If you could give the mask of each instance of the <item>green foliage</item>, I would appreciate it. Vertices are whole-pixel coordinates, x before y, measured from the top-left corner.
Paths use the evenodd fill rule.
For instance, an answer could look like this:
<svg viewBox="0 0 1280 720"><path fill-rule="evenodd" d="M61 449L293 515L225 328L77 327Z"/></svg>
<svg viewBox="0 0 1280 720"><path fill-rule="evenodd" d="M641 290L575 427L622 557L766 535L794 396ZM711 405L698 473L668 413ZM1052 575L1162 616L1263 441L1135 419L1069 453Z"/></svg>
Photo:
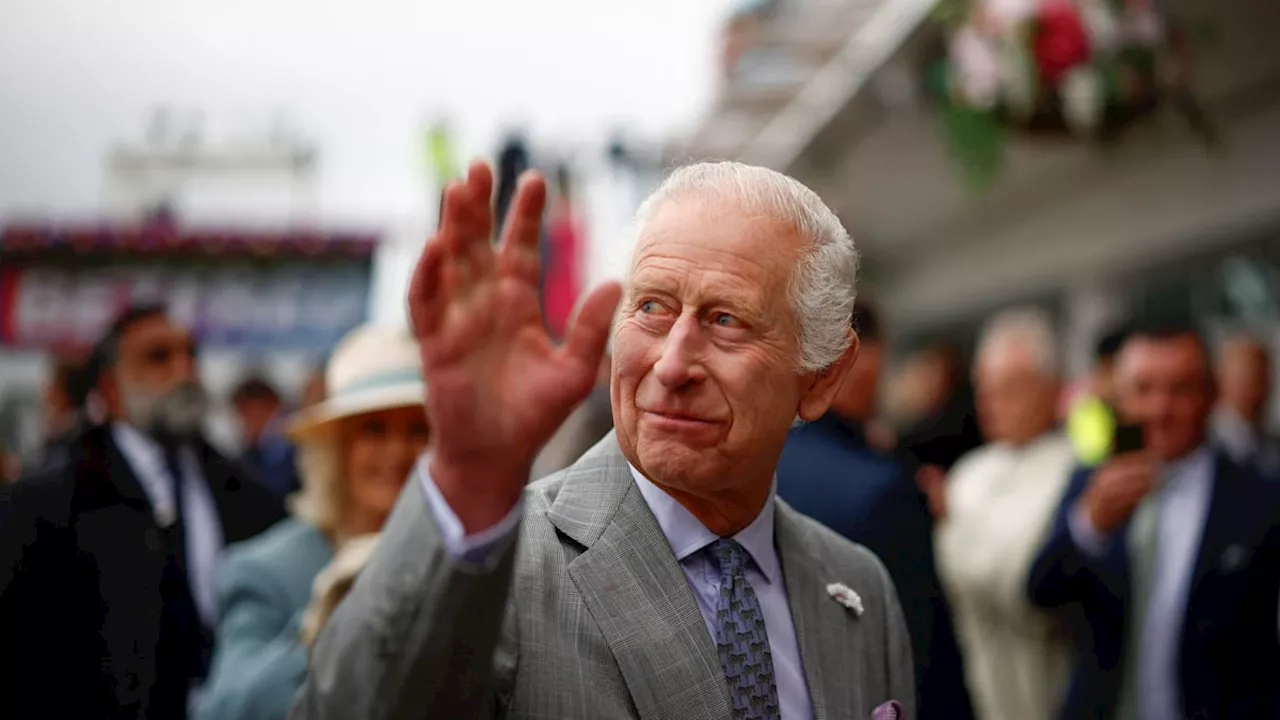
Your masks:
<svg viewBox="0 0 1280 720"><path fill-rule="evenodd" d="M1160 105L1169 106L1184 118L1190 128L1209 148L1221 149L1223 139L1189 87L1161 87L1161 63L1184 42L1198 48L1215 43L1214 25L1205 21L1164 16L1174 35L1158 48L1128 46L1094 56L1092 63L1102 82L1105 116L1094 139L1105 145L1136 119L1144 117ZM965 186L978 195L992 186L1005 161L1006 134L1012 130L1066 132L1070 130L1062 118L1057 89L1039 87L1039 76L1033 71L1027 80L1033 83L1029 97L1037 99L1033 112L1013 105L1014 97L1001 97L996 108L974 109L952 95L949 61L942 59L928 69L927 85L931 94L939 100L948 153L961 171ZM976 0L937 0L932 10L932 19L948 36L969 21ZM1010 30L1016 34L1016 46L1030 66L1035 68L1034 48L1038 22L1033 18ZM1122 14L1127 0L1106 0L1117 15Z"/></svg>
<svg viewBox="0 0 1280 720"><path fill-rule="evenodd" d="M931 21L946 27L956 27L967 19L972 9L970 0L937 0L931 12Z"/></svg>
<svg viewBox="0 0 1280 720"><path fill-rule="evenodd" d="M959 165L966 185L974 194L983 192L993 184L1003 163L1005 151L1004 131L994 113L965 107L948 101L943 109L949 153Z"/></svg>

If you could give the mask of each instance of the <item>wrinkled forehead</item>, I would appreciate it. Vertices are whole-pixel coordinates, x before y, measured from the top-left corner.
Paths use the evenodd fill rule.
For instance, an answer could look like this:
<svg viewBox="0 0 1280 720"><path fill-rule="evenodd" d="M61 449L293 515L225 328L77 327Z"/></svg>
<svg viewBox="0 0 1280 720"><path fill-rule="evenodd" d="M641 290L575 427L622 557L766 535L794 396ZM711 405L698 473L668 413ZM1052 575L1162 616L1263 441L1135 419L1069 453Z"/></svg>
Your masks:
<svg viewBox="0 0 1280 720"><path fill-rule="evenodd" d="M1017 339L1009 338L996 341L980 349L974 361L974 376L976 380L990 382L1024 377L1048 378L1049 374L1045 370L1035 350L1029 343Z"/></svg>
<svg viewBox="0 0 1280 720"><path fill-rule="evenodd" d="M1180 336L1169 338L1135 338L1126 343L1120 352L1115 371L1118 379L1121 383L1144 382L1159 380L1209 379L1209 362L1203 346L1192 336Z"/></svg>
<svg viewBox="0 0 1280 720"><path fill-rule="evenodd" d="M655 205L639 222L630 270L631 279L655 264L686 264L711 271L724 266L740 266L739 270L753 269L764 275L754 279L761 281L789 278L791 268L803 252L805 243L799 231L788 220L768 214L750 211L732 197L688 193L664 199Z"/></svg>

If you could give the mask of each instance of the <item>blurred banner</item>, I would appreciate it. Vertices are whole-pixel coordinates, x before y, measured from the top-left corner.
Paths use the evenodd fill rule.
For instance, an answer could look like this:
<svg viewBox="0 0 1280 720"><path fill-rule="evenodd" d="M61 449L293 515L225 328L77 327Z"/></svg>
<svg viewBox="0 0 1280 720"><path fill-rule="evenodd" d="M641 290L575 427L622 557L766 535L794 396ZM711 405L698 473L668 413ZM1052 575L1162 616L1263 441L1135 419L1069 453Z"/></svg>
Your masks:
<svg viewBox="0 0 1280 720"><path fill-rule="evenodd" d="M368 319L373 237L319 234L262 236L240 233L195 234L173 230L156 237L155 230L0 232L0 346L74 353L95 343L115 317L132 301L163 301L175 319L191 328L202 345L226 349L328 351L348 330Z"/></svg>
<svg viewBox="0 0 1280 720"><path fill-rule="evenodd" d="M175 320L191 328L202 345L230 348L328 351L347 331L366 320L371 277L367 266L297 266L261 267L240 263L204 267L172 263L159 263L142 266L112 266L71 269L50 267L6 268L0 270L0 344L27 348L73 350L91 346L130 301L165 301Z"/></svg>

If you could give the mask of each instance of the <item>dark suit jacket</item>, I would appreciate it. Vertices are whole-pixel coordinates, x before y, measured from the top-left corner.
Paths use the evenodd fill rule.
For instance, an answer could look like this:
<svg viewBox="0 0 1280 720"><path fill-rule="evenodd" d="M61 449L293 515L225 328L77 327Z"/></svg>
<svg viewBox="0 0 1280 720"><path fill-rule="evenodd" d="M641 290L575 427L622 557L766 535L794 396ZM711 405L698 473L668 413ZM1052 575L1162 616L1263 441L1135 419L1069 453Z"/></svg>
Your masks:
<svg viewBox="0 0 1280 720"><path fill-rule="evenodd" d="M1200 720L1238 720L1273 717L1280 709L1277 700L1280 657L1276 611L1280 605L1280 486L1218 455L1210 502L1191 581L1180 649L1180 676L1185 717ZM1028 591L1034 603L1046 608L1059 608L1068 614L1078 653L1074 674L1059 716L1064 720L1111 717L1119 698L1130 591L1130 572L1125 540L1127 525L1120 529L1103 556L1095 561L1076 547L1068 531L1067 516L1089 481L1091 469L1077 470L1060 506L1055 525L1030 574Z"/></svg>
<svg viewBox="0 0 1280 720"><path fill-rule="evenodd" d="M91 428L75 441L63 460L0 490L0 669L0 696L9 710L21 708L17 717L151 718L180 720L186 710L178 702L186 696L185 679L173 679L155 662L163 609L160 587L165 555L147 496L106 428ZM283 517L282 507L269 493L205 443L198 443L197 454L216 505L226 543L245 540Z"/></svg>
<svg viewBox="0 0 1280 720"><path fill-rule="evenodd" d="M778 494L790 505L852 541L866 546L883 561L896 587L912 642L920 720L959 719L971 717L969 699L964 683L963 670L948 608L936 574L932 542L932 523L926 500L915 484L909 467L895 458L878 453L867 444L860 427L830 415L792 431L778 467Z"/></svg>
<svg viewBox="0 0 1280 720"><path fill-rule="evenodd" d="M962 384L941 409L903 430L898 443L901 452L905 453L912 461L924 465L936 465L947 471L965 454L983 445L985 441L976 420L972 390L967 384Z"/></svg>

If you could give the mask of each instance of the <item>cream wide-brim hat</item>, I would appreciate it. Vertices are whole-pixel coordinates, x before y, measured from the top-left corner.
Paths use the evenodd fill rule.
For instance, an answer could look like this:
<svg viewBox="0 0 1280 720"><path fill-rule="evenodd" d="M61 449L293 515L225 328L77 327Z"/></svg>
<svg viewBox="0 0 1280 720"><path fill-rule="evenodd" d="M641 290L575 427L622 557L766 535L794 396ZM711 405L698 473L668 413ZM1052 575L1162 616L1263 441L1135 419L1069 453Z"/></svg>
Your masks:
<svg viewBox="0 0 1280 720"><path fill-rule="evenodd" d="M286 432L295 441L313 440L334 433L342 419L378 411L425 405L426 389L422 377L417 345L409 334L402 330L365 325L352 330L339 342L328 363L325 374L326 394L325 400L296 414L289 422Z"/></svg>

